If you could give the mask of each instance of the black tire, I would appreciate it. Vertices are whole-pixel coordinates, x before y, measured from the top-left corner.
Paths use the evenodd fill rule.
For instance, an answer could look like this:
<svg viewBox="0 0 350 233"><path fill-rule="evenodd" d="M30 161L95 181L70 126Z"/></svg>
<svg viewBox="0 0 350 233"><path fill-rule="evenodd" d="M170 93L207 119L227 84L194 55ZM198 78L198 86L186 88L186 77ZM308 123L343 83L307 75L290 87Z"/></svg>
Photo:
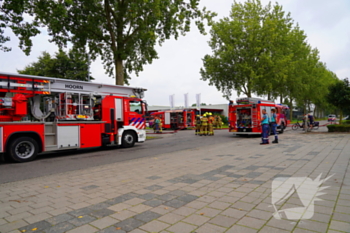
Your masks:
<svg viewBox="0 0 350 233"><path fill-rule="evenodd" d="M15 139L10 142L9 147L8 154L11 159L16 162L26 162L34 160L37 156L38 152L38 145L37 141L29 137L20 137Z"/></svg>
<svg viewBox="0 0 350 233"><path fill-rule="evenodd" d="M134 132L130 131L127 131L123 133L122 138L122 147L125 148L133 147L136 141L136 134Z"/></svg>
<svg viewBox="0 0 350 233"><path fill-rule="evenodd" d="M285 128L286 128L284 124L282 123L281 127L280 125L281 129L280 127L280 132L278 133L283 134Z"/></svg>
<svg viewBox="0 0 350 233"><path fill-rule="evenodd" d="M292 130L296 130L300 127L299 126L298 124L294 124L292 127Z"/></svg>

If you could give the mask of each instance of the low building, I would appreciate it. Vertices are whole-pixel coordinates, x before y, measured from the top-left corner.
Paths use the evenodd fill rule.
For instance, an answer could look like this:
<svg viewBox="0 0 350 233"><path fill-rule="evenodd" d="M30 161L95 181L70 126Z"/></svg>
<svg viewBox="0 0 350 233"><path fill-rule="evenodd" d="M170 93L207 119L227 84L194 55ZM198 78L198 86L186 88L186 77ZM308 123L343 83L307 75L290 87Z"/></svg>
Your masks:
<svg viewBox="0 0 350 233"><path fill-rule="evenodd" d="M209 105L201 106L201 109L199 110L198 111L196 107L190 107L187 109L191 109L196 110L196 114L199 114L205 112L210 112L214 114L220 114L225 116L228 117L228 104L211 104ZM170 106L160 106L155 105L151 106L148 106L148 110L150 113L154 112L170 110ZM185 109L183 106L177 106L172 110L178 110Z"/></svg>

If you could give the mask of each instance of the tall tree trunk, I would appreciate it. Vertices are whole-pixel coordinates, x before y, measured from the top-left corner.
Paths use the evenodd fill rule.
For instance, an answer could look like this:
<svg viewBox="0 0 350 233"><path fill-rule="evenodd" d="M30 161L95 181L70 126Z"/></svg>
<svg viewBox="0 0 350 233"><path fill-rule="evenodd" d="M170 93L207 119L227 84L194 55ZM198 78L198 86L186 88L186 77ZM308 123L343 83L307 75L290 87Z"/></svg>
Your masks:
<svg viewBox="0 0 350 233"><path fill-rule="evenodd" d="M122 59L118 58L116 58L115 61L115 65L116 81L116 85L124 85L124 70L123 63Z"/></svg>
<svg viewBox="0 0 350 233"><path fill-rule="evenodd" d="M246 97L251 98L251 91L249 85L249 84L248 82L246 86L244 85L242 86L243 88L242 92L247 95L246 96Z"/></svg>
<svg viewBox="0 0 350 233"><path fill-rule="evenodd" d="M281 93L280 100L280 104L283 104L283 95Z"/></svg>
<svg viewBox="0 0 350 233"><path fill-rule="evenodd" d="M293 100L291 97L289 100L290 107L289 105L290 111L290 121L294 120L293 119Z"/></svg>
<svg viewBox="0 0 350 233"><path fill-rule="evenodd" d="M341 109L339 109L340 115L339 124L342 124L343 114L343 110Z"/></svg>
<svg viewBox="0 0 350 233"><path fill-rule="evenodd" d="M271 95L272 94L268 93L267 100L270 100Z"/></svg>
<svg viewBox="0 0 350 233"><path fill-rule="evenodd" d="M119 46L121 48L120 42L122 35L122 29L121 25L118 25L117 30L118 30L117 34L118 40L118 47L117 46L117 41L115 33L113 28L112 25L111 19L113 18L111 13L112 9L111 9L109 0L105 0L104 2L105 10L107 21L107 28L111 38L111 47L113 54L114 63L115 69L115 73L116 85L124 85L124 72L123 61L118 53L118 49Z"/></svg>

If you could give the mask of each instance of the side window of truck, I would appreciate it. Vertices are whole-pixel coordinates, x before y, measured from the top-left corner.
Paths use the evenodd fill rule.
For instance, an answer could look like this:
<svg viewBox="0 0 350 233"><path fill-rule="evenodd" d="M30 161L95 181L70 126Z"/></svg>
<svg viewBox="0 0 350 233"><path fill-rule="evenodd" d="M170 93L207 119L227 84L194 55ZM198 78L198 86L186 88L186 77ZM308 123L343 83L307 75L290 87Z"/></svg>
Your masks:
<svg viewBox="0 0 350 233"><path fill-rule="evenodd" d="M142 114L142 105L140 101L131 101L129 102L130 106L130 110L131 112L135 112L139 114Z"/></svg>

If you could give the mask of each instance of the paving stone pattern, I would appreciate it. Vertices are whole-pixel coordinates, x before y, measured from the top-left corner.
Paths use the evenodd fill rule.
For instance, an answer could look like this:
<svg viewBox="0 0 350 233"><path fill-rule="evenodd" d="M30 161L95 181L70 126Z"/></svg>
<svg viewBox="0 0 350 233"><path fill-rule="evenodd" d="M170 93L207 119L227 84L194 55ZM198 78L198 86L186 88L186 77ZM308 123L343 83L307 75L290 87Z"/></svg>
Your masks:
<svg viewBox="0 0 350 233"><path fill-rule="evenodd" d="M218 232L237 233L244 232L350 232L350 134L340 134L331 138L321 134L282 134L279 145L259 146L259 139L250 138L198 149L184 151L112 164L81 170L0 185L0 233L36 232L55 233L66 232L136 233L153 232L172 233L188 232L205 233ZM323 178L335 174L322 185L329 186L320 197L324 201L315 201L314 215L310 219L290 220L285 218L277 219L273 217L274 209L271 202L271 187L273 179L280 177L308 177L315 179L320 173ZM303 207L298 195L294 194L286 200L275 206L280 209L296 207Z"/></svg>

